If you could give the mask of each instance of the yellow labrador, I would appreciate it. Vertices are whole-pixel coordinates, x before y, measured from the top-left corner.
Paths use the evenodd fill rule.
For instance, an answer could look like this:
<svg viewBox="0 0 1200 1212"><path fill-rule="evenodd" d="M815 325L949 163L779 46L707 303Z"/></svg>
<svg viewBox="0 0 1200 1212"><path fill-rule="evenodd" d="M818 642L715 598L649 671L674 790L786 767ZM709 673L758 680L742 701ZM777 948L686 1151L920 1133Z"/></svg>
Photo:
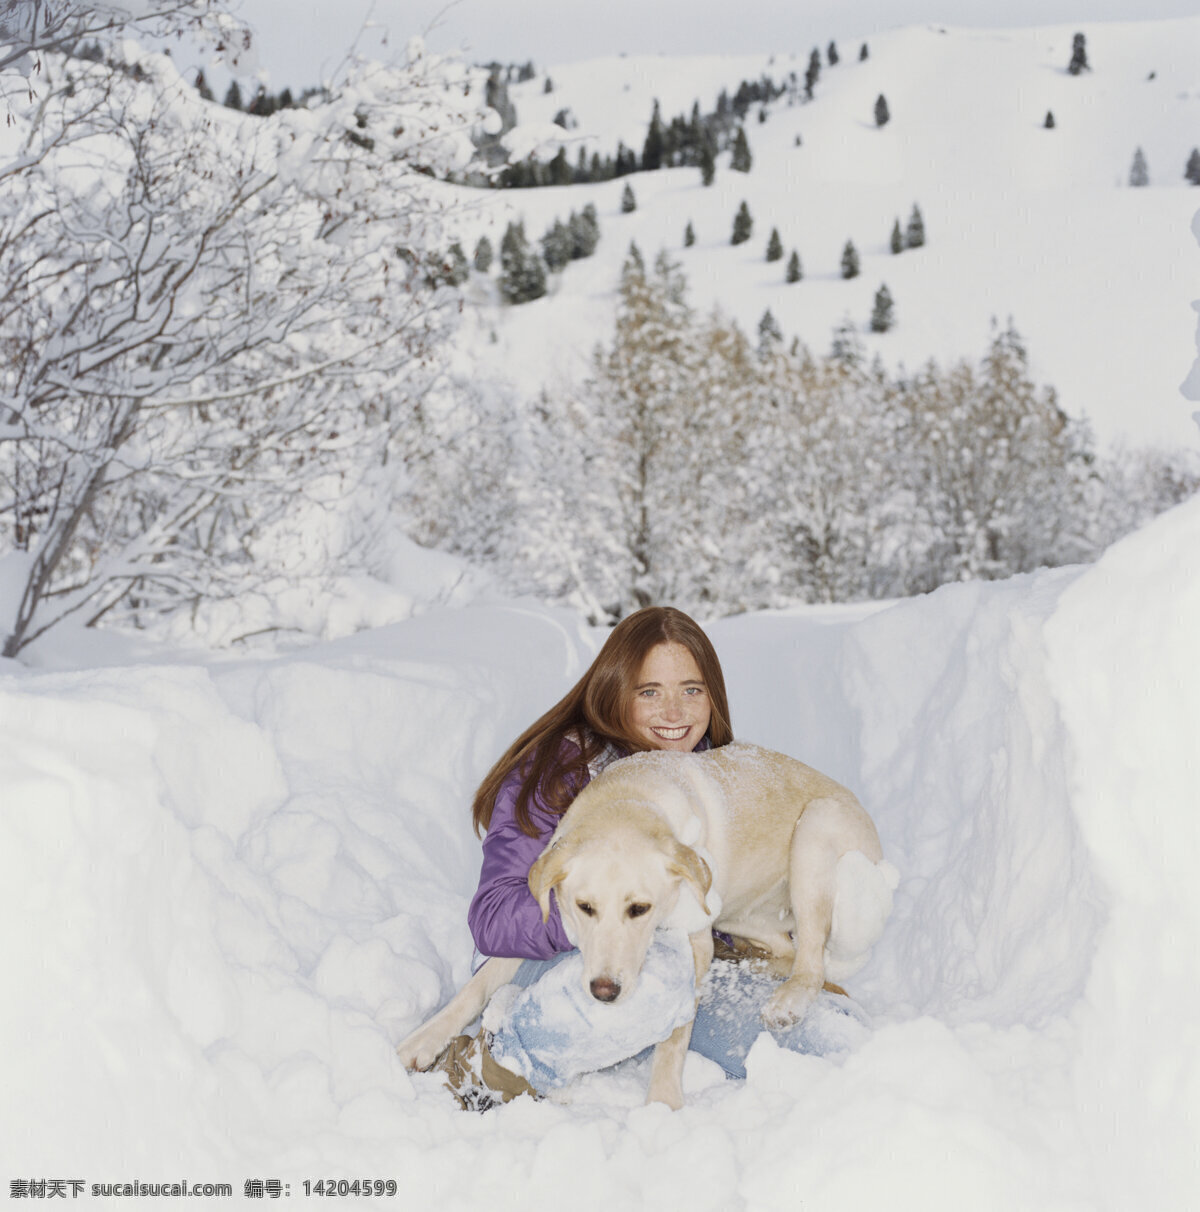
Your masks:
<svg viewBox="0 0 1200 1212"><path fill-rule="evenodd" d="M582 952L584 988L599 1001L615 1002L633 991L653 932L662 926L689 932L699 984L712 959L714 928L756 944L783 982L763 1010L764 1025L777 1029L801 1020L827 980L843 979L863 964L890 911L898 874L884 859L872 819L847 789L799 761L754 745L736 743L703 753L646 752L615 763L587 785L570 807L528 876L531 890L548 917L553 891L568 935ZM428 1068L452 1038L480 1013L494 992L512 978L521 960L494 958L487 961L448 1005L398 1046L399 1056L408 1068ZM647 1100L682 1107L682 1067L691 1031L689 1022L656 1047Z"/></svg>

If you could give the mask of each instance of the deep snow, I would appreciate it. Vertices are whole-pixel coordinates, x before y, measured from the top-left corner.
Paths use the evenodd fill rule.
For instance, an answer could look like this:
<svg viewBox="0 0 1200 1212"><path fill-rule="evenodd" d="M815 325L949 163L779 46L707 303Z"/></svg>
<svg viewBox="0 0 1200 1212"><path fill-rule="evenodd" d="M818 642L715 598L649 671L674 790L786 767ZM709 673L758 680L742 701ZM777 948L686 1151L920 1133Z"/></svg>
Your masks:
<svg viewBox="0 0 1200 1212"><path fill-rule="evenodd" d="M852 786L872 813L901 880L885 935L851 989L876 1022L867 1041L837 1060L791 1055L760 1039L745 1083L729 1083L693 1057L683 1112L641 1106L646 1074L637 1065L583 1079L563 1101L517 1102L483 1117L461 1113L432 1077L404 1074L392 1046L467 977L472 950L464 918L480 860L467 809L474 785L508 740L578 677L602 638L574 615L528 602L486 601L447 557L415 562L398 547L395 587L342 583L327 626L348 637L279 655L179 653L65 630L29 650L29 665L0 661L0 1035L11 1048L0 1109L0 1182L51 1179L229 1182L280 1179L292 1206L330 1206L302 1193L305 1178L395 1178L403 1209L649 1208L1088 1212L1193 1208L1200 1188L1200 1034L1195 1013L1200 932L1200 828L1194 808L1200 777L1200 499L1117 544L1096 566L944 589L911 601L740 616L710 625L727 674L736 734L799 756ZM1189 411L1162 387L1187 373L1177 295L1196 250L1183 235L1168 272L1158 260L1127 298L1153 342L1130 360L1093 284L1079 291L1086 348L1033 335L1036 352L1095 375L1159 373L1145 407ZM1190 194L1153 190L1137 228L1167 250ZM513 357L548 314L534 305L513 311L497 356ZM593 335L611 298L611 264L582 312L568 323ZM1061 228L1081 241L1060 255L1078 265L1090 212L1064 196ZM587 199L546 190L528 196L551 215ZM929 295L939 314L973 326L949 297ZM1087 351L1119 349L1098 371ZM1112 228L1097 206L1094 233Z"/></svg>
<svg viewBox="0 0 1200 1212"><path fill-rule="evenodd" d="M392 1046L467 975L472 951L464 918L480 855L468 823L469 793L498 750L581 672L600 639L570 614L519 601L440 610L291 655L194 660L115 653L76 669L4 665L0 685L0 883L6 971L0 1028L11 1049L1 1127L4 1177L221 1181L280 1178L301 1207L305 1177L396 1178L408 1209L575 1207L738 1209L1186 1209L1197 1192L1196 954L1200 954L1196 737L1200 731L1200 500L1165 515L1091 567L954 587L903 603L746 616L712 624L739 736L786 750L849 783L871 809L901 879L892 921L852 990L877 1023L867 1042L839 1061L781 1053L764 1037L751 1053L746 1083L725 1083L694 1058L683 1112L640 1106L646 1075L635 1066L582 1080L565 1103L520 1101L485 1116L460 1113L433 1077L404 1074Z"/></svg>

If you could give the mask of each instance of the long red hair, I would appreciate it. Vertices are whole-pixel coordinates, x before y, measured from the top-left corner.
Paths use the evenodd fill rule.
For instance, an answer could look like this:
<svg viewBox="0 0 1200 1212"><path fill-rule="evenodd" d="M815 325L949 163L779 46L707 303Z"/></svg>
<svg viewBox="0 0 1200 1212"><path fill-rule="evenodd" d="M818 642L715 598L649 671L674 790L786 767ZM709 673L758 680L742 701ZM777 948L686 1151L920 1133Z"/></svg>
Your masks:
<svg viewBox="0 0 1200 1212"><path fill-rule="evenodd" d="M711 641L695 621L676 608L652 606L633 613L618 623L579 682L554 706L517 738L491 769L476 792L473 803L473 821L477 835L488 828L498 790L514 769L524 772L516 806L516 818L524 833L538 835L530 814L531 799L539 792L543 803L558 814L564 812L585 780L588 765L610 743L631 753L651 748L633 732L630 719L637 677L650 650L661 643L677 643L686 647L696 661L709 695L711 713L707 736L711 747L723 746L733 740L723 673Z"/></svg>

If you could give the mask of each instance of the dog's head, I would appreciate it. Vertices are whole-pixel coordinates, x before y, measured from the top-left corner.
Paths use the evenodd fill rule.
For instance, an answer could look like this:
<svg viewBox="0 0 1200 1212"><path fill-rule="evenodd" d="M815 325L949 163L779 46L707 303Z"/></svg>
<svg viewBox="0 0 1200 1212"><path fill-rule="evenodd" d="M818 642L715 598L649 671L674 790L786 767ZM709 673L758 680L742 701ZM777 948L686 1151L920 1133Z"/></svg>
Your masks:
<svg viewBox="0 0 1200 1212"><path fill-rule="evenodd" d="M529 885L546 921L551 911L550 895L554 890L566 934L584 956L584 988L599 1001L612 1003L633 991L654 931L673 912L685 887L707 914L705 899L711 887L711 872L701 856L664 830L657 835L627 828L581 839L564 836L545 850L529 871Z"/></svg>

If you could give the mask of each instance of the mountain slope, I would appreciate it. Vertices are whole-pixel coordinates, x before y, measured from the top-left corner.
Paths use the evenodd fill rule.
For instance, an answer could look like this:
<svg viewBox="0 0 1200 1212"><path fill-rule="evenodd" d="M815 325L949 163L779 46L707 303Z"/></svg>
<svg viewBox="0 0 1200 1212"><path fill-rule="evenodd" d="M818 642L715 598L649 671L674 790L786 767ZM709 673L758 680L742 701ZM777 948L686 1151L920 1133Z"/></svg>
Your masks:
<svg viewBox="0 0 1200 1212"><path fill-rule="evenodd" d="M1177 389L1189 369L1198 252L1188 227L1200 199L1182 177L1188 154L1200 140L1200 20L1085 26L1092 71L1076 78L1066 73L1074 27L1014 31L908 28L871 38L865 63L848 44L837 67L824 66L812 103L773 102L763 123L753 106L745 121L755 163L749 175L731 172L724 153L713 187L704 189L694 168L660 170L600 184L472 195L462 235L468 254L482 232L497 243L510 217L524 217L530 239L590 200L600 212L602 239L595 259L570 265L542 301L499 309L476 281L477 308L463 331L463 349L489 378L509 378L524 392L584 371L594 343L609 337L617 272L632 240L649 256L666 247L682 262L698 309L718 305L751 332L768 306L785 332L824 352L834 326L848 317L863 330L868 347L892 366L979 356L993 320L1013 319L1029 344L1034 375L1057 388L1066 411L1090 416L1101 438L1195 446L1197 430ZM541 77L511 89L523 130L541 136L554 113L567 106L579 124L565 135L572 164L580 146L612 152L619 139L640 151L655 97L667 121L697 101L710 112L721 87L733 93L741 79L803 77L808 53L749 59L643 57L595 60L551 69L552 93ZM924 215L928 245L897 257L887 248L893 221L905 224L915 203ZM883 282L896 300L898 327L879 338L865 333L873 296ZM804 281L785 285L782 263L766 263L765 246L772 226L803 261ZM733 214L744 199L756 223L750 243L730 247ZM863 260L859 279L843 282L838 268L845 241L853 240ZM1129 188L1129 170L1137 147L1145 149L1150 187ZM872 108L880 93L887 97L892 121L877 129ZM619 198L627 182L636 193L637 211L622 215ZM697 245L683 249L683 229L692 221ZM1055 129L1042 126L1047 110L1055 115Z"/></svg>

